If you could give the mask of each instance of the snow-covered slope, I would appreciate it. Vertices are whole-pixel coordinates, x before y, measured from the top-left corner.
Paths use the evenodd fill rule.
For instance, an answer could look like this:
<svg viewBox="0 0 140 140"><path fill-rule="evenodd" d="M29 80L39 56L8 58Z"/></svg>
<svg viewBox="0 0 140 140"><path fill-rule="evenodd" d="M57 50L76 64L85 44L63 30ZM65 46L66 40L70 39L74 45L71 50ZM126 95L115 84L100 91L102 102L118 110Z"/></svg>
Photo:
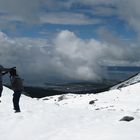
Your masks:
<svg viewBox="0 0 140 140"><path fill-rule="evenodd" d="M124 87L135 84L136 83L140 82L140 73L137 73L137 74L122 82L110 88L113 89L119 89L123 87Z"/></svg>
<svg viewBox="0 0 140 140"><path fill-rule="evenodd" d="M138 83L118 90L118 89L98 94L76 95L72 94L53 96L44 98L39 100L30 98L22 95L20 102L22 113L14 113L12 107L12 91L6 88L4 90L0 105L0 139L3 140L66 140L127 140L140 140L140 132L139 134L140 126L140 83ZM122 117L127 115L128 116L133 116L134 120L129 122L119 121Z"/></svg>

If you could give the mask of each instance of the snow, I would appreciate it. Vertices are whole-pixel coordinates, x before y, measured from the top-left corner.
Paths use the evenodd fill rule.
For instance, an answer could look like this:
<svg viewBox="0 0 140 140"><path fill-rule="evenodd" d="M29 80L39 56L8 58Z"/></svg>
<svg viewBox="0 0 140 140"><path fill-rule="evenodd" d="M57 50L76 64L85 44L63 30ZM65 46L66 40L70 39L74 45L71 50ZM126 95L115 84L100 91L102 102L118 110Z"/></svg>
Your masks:
<svg viewBox="0 0 140 140"><path fill-rule="evenodd" d="M113 89L117 89L131 85L135 84L136 83L140 82L140 73L138 73L134 75L127 80L125 80L125 81L118 84L110 88Z"/></svg>
<svg viewBox="0 0 140 140"><path fill-rule="evenodd" d="M51 96L40 99L30 98L22 95L20 102L22 113L14 113L12 103L12 92L9 88L4 87L3 95L1 99L0 107L0 139L3 140L94 140L133 140L140 140L140 132L139 134L140 126L140 82L132 85L119 89L112 90L98 94L90 94L80 95L72 94ZM129 122L119 121L123 116L133 116L135 119ZM90 104L88 103L93 100L95 104Z"/></svg>

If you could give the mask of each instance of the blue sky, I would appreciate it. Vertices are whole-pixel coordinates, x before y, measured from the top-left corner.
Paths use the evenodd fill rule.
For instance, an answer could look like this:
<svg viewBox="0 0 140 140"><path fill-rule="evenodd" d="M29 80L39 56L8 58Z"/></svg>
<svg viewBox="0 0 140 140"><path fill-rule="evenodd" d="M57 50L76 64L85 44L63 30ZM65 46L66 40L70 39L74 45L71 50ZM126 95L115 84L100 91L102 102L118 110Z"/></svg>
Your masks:
<svg viewBox="0 0 140 140"><path fill-rule="evenodd" d="M68 80L100 81L106 73L106 72L102 70L102 66L125 66L140 67L140 49L139 45L140 31L140 1L138 0L86 0L45 0L0 0L0 52L1 63L6 66L16 66L24 77L31 83L34 82L44 82L47 80L63 79ZM33 72L32 69L36 69ZM28 78L30 74L30 79Z"/></svg>
<svg viewBox="0 0 140 140"><path fill-rule="evenodd" d="M121 37L125 39L133 39L136 37L136 33L134 29L130 26L128 24L125 20L120 19L116 14L112 14L108 15L104 14L105 15L99 14L93 14L95 9L102 8L106 7L106 9L114 9L110 6L100 5L100 4L94 8L94 7L86 5L75 4L75 5L69 8L70 9L65 9L64 7L59 9L55 9L55 7L48 9L44 6L40 11L44 11L47 14L53 13L52 16L55 16L55 12L63 15L63 12L67 14L74 14L76 13L86 15L89 19L93 20L91 19L97 20L97 23L88 22L82 23L67 23L56 22L50 23L50 21L43 23L38 23L31 24L27 22L15 21L17 20L7 23L14 27L14 30L11 26L12 29L5 27L1 30L4 32L8 35L12 37L23 37L21 36L27 37L48 38L53 37L51 36L55 34L59 31L64 30L69 30L73 32L81 38L86 39L95 38L100 39L100 37L98 34L98 30L101 28L105 28L110 31L115 33L116 35ZM65 21L65 17L63 17L64 19ZM116 10L118 9L113 8Z"/></svg>

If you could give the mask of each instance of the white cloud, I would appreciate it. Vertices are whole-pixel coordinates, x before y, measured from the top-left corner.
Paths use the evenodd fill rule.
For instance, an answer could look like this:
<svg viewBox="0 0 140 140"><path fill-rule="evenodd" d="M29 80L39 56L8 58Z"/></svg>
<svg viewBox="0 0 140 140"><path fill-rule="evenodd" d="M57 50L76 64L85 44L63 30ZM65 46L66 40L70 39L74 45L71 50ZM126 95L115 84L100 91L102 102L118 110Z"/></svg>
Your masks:
<svg viewBox="0 0 140 140"><path fill-rule="evenodd" d="M7 23L9 26L11 21L18 21L30 24L38 24L45 23L64 24L74 24L78 25L83 24L94 24L99 23L101 19L93 18L89 18L88 15L81 11L80 13L75 11L76 12L71 12L70 8L71 9L74 5L72 5L78 2L82 4L89 5L93 5L100 2L94 1L94 2L89 0L87 3L79 0L79 1L76 2L72 0L71 1L67 1L47 0L29 0L31 1L25 0L0 0L0 13L3 13L0 16L1 21L3 21L3 23L0 22L0 26L1 28L4 27L4 23L5 23L7 27ZM106 10L104 9L99 10L97 9L94 11L91 10L91 12L99 14L102 11L103 14L103 11L110 13L110 9L105 8L107 9ZM100 3L102 2L101 0Z"/></svg>
<svg viewBox="0 0 140 140"><path fill-rule="evenodd" d="M140 1L138 0L107 0L109 1L103 0L89 0L81 1L83 0L79 0L77 1L73 1L73 3L79 2L79 3L87 5L94 7L95 7L95 16L96 14L99 15L115 15L122 20L124 20L128 26L129 29L130 27L134 29L138 34L139 36L140 34L140 7L139 9L140 5ZM111 8L114 7L114 9Z"/></svg>
<svg viewBox="0 0 140 140"><path fill-rule="evenodd" d="M81 39L74 34L74 33L67 30L63 30L58 33L56 37L53 41L52 44L48 44L48 41L44 39L20 38L9 38L5 33L0 32L0 56L1 64L8 67L17 66L18 70L22 74L26 81L35 82L33 83L40 82L45 82L48 80L56 78L61 79L65 78L69 79L78 80L100 80L104 73L101 69L99 65L109 64L118 65L130 65L135 64L140 66L140 53L139 44L135 43L136 44L127 44L117 38L108 32L104 30L100 31L101 36L102 34L103 41L99 41L94 39L86 40Z"/></svg>
<svg viewBox="0 0 140 140"><path fill-rule="evenodd" d="M44 39L20 38L10 38L4 33L0 32L0 56L1 64L8 67L17 66L18 70L25 80L33 83L40 82L46 82L47 80L64 79L69 80L67 79L76 80L86 80L90 81L91 80L96 81L101 79L104 73L101 69L100 65L107 64L114 64L112 65L119 64L126 65L139 64L140 56L139 57L140 51L138 44L128 46L121 43L121 41L116 40L116 42L113 41L109 43L108 41L98 41L94 39L86 40L81 39L74 34L74 33L67 30L63 30L65 31L60 31L54 40L52 44L48 44L48 42ZM120 42L116 45L117 41ZM114 39L109 39L112 40Z"/></svg>
<svg viewBox="0 0 140 140"><path fill-rule="evenodd" d="M25 0L0 0L0 12L7 14L12 17L15 16L19 19L21 19L25 21L26 22L30 22L34 23L34 22L38 21L39 12L40 8L41 4L40 6L40 1L38 0L29 0L31 1Z"/></svg>
<svg viewBox="0 0 140 140"><path fill-rule="evenodd" d="M22 73L26 80L32 81L33 82L40 81L44 81L44 82L50 78L64 78L62 77L78 80L95 80L100 79L99 72L99 67L96 61L97 57L100 52L97 47L100 46L100 43L93 40L88 43L80 39L73 33L69 31L63 31L58 34L58 35L56 39L54 39L54 47L49 45L47 41L42 39L20 38L13 38L15 39L10 38L5 34L1 32L0 37L0 50L0 55L1 63L5 66L11 67L12 66L17 66L18 70ZM94 45L91 44L93 43Z"/></svg>
<svg viewBox="0 0 140 140"><path fill-rule="evenodd" d="M43 23L74 24L95 24L100 22L104 22L102 18L102 20L98 17L99 15L103 16L107 16L116 15L121 19L124 20L139 33L140 31L140 17L140 12L139 8L140 4L139 0L122 0L124 1L118 0L76 0L78 1L73 0L67 1L47 0L29 0L31 1L25 0L0 0L0 13L3 13L0 15L1 23L0 21L0 26L1 28L8 25L10 26L10 21L18 21L32 24L35 23L39 23L37 24ZM97 16L96 18L92 17L88 18L88 14L84 13L84 9L79 12L75 11L71 11L71 10L75 5L76 4L80 6L81 5L90 6L91 10L87 12L89 13L89 14Z"/></svg>
<svg viewBox="0 0 140 140"><path fill-rule="evenodd" d="M41 23L45 23L58 24L65 24L69 25L73 24L76 25L91 24L97 24L101 22L99 19L94 19L90 18L87 16L83 14L79 13L62 12L61 12L57 13L46 13L43 17L43 14L40 19Z"/></svg>
<svg viewBox="0 0 140 140"><path fill-rule="evenodd" d="M138 61L140 57L139 58L140 49L138 49L138 46L134 47L128 46L122 41L118 39L115 39L112 34L109 35L113 38L108 39L113 41L107 42L104 40L103 42L95 40L95 39L86 40L86 41L79 38L72 32L66 30L61 32L60 32L55 40L55 45L56 49L55 50L57 55L54 56L56 56L56 60L54 60L58 63L62 73L63 73L69 77L82 80L99 80L102 76L102 70L100 69L100 65L108 65L112 63L114 65L129 65L133 63L134 61Z"/></svg>
<svg viewBox="0 0 140 140"><path fill-rule="evenodd" d="M101 41L94 39L87 40L81 39L74 34L74 33L67 30L61 31L58 34L50 45L45 39L19 38L9 38L5 33L0 32L0 57L1 63L5 66L17 66L19 70L28 80L37 81L44 81L47 79L65 77L72 79L85 80L98 80L102 77L101 73L100 64L121 65L135 65L140 66L140 56L139 41L135 42L126 42L117 36L113 35L111 31L107 31L101 28L99 32L100 33ZM9 0L0 0L0 28L8 28L12 25L13 21L18 21L32 24L36 23L40 24L44 23L63 24L83 25L84 24L95 24L105 22L101 19L97 16L107 16L116 15L120 19L124 21L129 28L133 28L138 34L138 40L140 36L140 0L76 0L64 1L52 0ZM88 12L81 9L78 13L76 10L71 12L71 10L78 2L80 7L84 5L91 8ZM96 19L89 14L96 16L97 15ZM29 79L27 78L32 77Z"/></svg>
<svg viewBox="0 0 140 140"><path fill-rule="evenodd" d="M132 0L134 1L128 0L129 1L124 0L123 3L117 3L118 10L117 13L118 11L118 16L125 21L127 21L125 22L129 24L128 25L134 29L139 35L140 33L140 7L139 9L140 5L140 1L138 0Z"/></svg>

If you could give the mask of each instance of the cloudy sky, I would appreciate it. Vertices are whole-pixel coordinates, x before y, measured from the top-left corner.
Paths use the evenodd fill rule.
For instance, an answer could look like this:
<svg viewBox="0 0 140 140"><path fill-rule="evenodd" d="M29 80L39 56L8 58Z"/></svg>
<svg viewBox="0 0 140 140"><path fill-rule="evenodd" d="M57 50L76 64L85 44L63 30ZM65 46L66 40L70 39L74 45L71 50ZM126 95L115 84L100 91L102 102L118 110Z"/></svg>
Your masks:
<svg viewBox="0 0 140 140"><path fill-rule="evenodd" d="M16 66L19 72L28 83L43 83L47 81L75 80L94 81L100 81L106 72L102 68L102 66L140 66L140 48L139 44L140 34L140 0L9 0L0 0L0 56L1 64L6 67Z"/></svg>

